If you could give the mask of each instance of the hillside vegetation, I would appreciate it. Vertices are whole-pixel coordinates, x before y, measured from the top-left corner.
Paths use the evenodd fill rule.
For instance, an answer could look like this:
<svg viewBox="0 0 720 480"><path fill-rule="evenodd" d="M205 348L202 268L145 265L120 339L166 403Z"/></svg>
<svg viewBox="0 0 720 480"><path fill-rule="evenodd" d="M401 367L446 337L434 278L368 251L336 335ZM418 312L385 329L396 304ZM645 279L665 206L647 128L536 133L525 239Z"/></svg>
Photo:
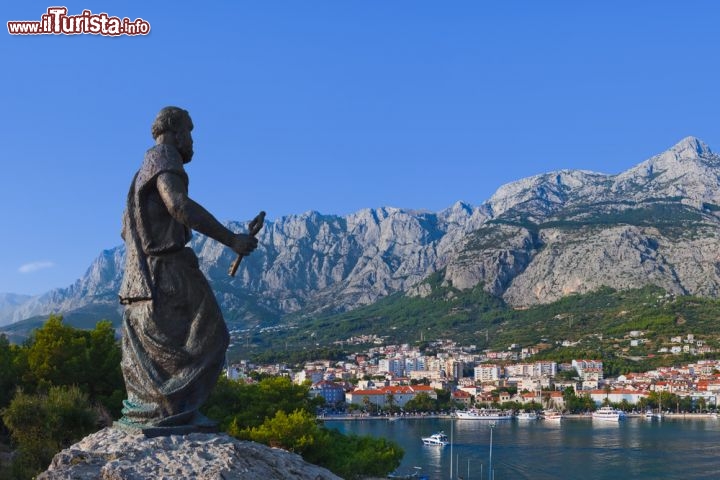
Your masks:
<svg viewBox="0 0 720 480"><path fill-rule="evenodd" d="M482 283L465 291L441 284L442 270L425 280L431 294L422 297L393 294L371 305L343 313L312 316L289 316L281 323L270 328L257 327L233 332L233 344L229 353L231 360L244 358L260 362L283 362L296 363L316 359L343 359L348 353L368 349L373 343L360 340L364 336L374 336L386 344L414 343L422 345L437 339L450 339L479 353L485 350L506 351L510 348L537 347L541 351L534 357L566 361L580 357L604 359L609 374L652 368L657 365L678 363L687 357L658 351L672 346L671 338L691 334L710 349L720 350L720 300L691 296L672 295L655 286L622 291L604 287L591 293L571 295L552 303L521 309L512 307L484 291ZM35 318L6 328L9 337L18 341L43 324L44 318ZM95 325L83 316L71 315L63 323L78 328L90 328ZM704 356L720 355L710 352Z"/></svg>
<svg viewBox="0 0 720 480"><path fill-rule="evenodd" d="M304 326L252 334L234 348L234 355L262 360L297 360L321 356L330 357L345 350L361 350L369 345L350 340L367 334L383 337L385 343L414 343L437 339L451 339L465 346L475 346L477 353L487 349L507 350L514 345L516 349L536 346L541 350L537 357L566 361L579 357L603 358L617 372L680 361L680 355L658 354L659 349L670 346L671 337L692 335L712 349L720 348L720 301L690 296L673 296L654 286L620 292L606 287L584 295L571 295L553 303L522 309L512 308L483 291L482 284L466 292L439 285L439 274L428 280L433 292L426 297L412 297L396 294L367 307L341 314L299 319L296 324Z"/></svg>

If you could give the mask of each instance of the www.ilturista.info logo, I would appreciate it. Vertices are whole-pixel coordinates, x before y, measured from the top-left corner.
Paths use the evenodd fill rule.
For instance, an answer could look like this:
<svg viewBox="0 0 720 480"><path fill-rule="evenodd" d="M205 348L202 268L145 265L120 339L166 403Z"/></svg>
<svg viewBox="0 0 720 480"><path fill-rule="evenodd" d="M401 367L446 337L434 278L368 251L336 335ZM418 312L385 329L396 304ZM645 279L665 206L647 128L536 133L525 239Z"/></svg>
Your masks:
<svg viewBox="0 0 720 480"><path fill-rule="evenodd" d="M122 19L104 13L94 14L89 10L84 10L78 15L67 15L67 7L49 7L46 14L41 15L41 21L7 21L8 32L13 35L72 34L89 34L113 36L126 35L147 35L150 31L150 24L141 18L132 21L126 17Z"/></svg>

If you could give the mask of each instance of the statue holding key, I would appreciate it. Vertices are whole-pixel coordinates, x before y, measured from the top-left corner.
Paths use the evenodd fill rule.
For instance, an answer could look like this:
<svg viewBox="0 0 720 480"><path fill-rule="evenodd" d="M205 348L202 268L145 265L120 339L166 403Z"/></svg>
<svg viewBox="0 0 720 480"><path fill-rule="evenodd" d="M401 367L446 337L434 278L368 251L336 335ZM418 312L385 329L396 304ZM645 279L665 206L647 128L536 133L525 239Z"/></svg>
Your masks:
<svg viewBox="0 0 720 480"><path fill-rule="evenodd" d="M236 234L225 227L200 205L188 196L188 177L183 167L193 156L192 121L187 111L176 107L166 107L159 112L151 128L155 145L146 152L143 163L131 183L123 216L122 233L126 248L126 267L120 291L120 302L124 305L121 365L128 395L123 405L123 417L115 424L120 427L139 430L149 436L189 433L196 431L213 431L217 425L197 411L213 389L222 368L230 337L220 309L206 279L200 270L195 253L187 246L193 229L231 248L238 256L232 275L242 257L251 254L257 247L256 235L263 226L264 211L251 223L250 234Z"/></svg>

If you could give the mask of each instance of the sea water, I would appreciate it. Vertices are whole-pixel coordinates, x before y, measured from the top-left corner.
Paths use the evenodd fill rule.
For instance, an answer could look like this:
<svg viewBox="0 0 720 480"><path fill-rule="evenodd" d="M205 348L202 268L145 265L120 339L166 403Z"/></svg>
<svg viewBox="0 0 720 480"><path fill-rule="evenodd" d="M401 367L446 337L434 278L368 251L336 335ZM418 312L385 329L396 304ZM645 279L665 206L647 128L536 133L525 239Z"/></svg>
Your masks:
<svg viewBox="0 0 720 480"><path fill-rule="evenodd" d="M344 421L326 421L326 426L348 433L386 438L397 442L406 452L397 473L419 471L430 479L489 480L491 433L492 437L492 468L495 480L508 479L548 480L565 479L613 480L622 479L720 479L720 420L710 417L680 417L657 420L633 417L620 422L599 421L588 418L566 418L557 423L540 420L521 421L517 420L490 421L441 418L403 419L391 422L377 419ZM442 431L452 438L452 447L424 446L420 438Z"/></svg>

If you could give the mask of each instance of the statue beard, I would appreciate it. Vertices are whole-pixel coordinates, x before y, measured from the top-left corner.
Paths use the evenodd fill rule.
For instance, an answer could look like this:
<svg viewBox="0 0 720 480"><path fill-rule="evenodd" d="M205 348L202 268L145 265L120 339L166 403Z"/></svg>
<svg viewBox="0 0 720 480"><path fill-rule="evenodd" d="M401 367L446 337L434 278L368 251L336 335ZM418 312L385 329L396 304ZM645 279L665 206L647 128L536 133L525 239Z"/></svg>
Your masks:
<svg viewBox="0 0 720 480"><path fill-rule="evenodd" d="M182 158L184 163L189 163L192 159L194 152L192 148L192 146L182 146L181 148L177 148Z"/></svg>

